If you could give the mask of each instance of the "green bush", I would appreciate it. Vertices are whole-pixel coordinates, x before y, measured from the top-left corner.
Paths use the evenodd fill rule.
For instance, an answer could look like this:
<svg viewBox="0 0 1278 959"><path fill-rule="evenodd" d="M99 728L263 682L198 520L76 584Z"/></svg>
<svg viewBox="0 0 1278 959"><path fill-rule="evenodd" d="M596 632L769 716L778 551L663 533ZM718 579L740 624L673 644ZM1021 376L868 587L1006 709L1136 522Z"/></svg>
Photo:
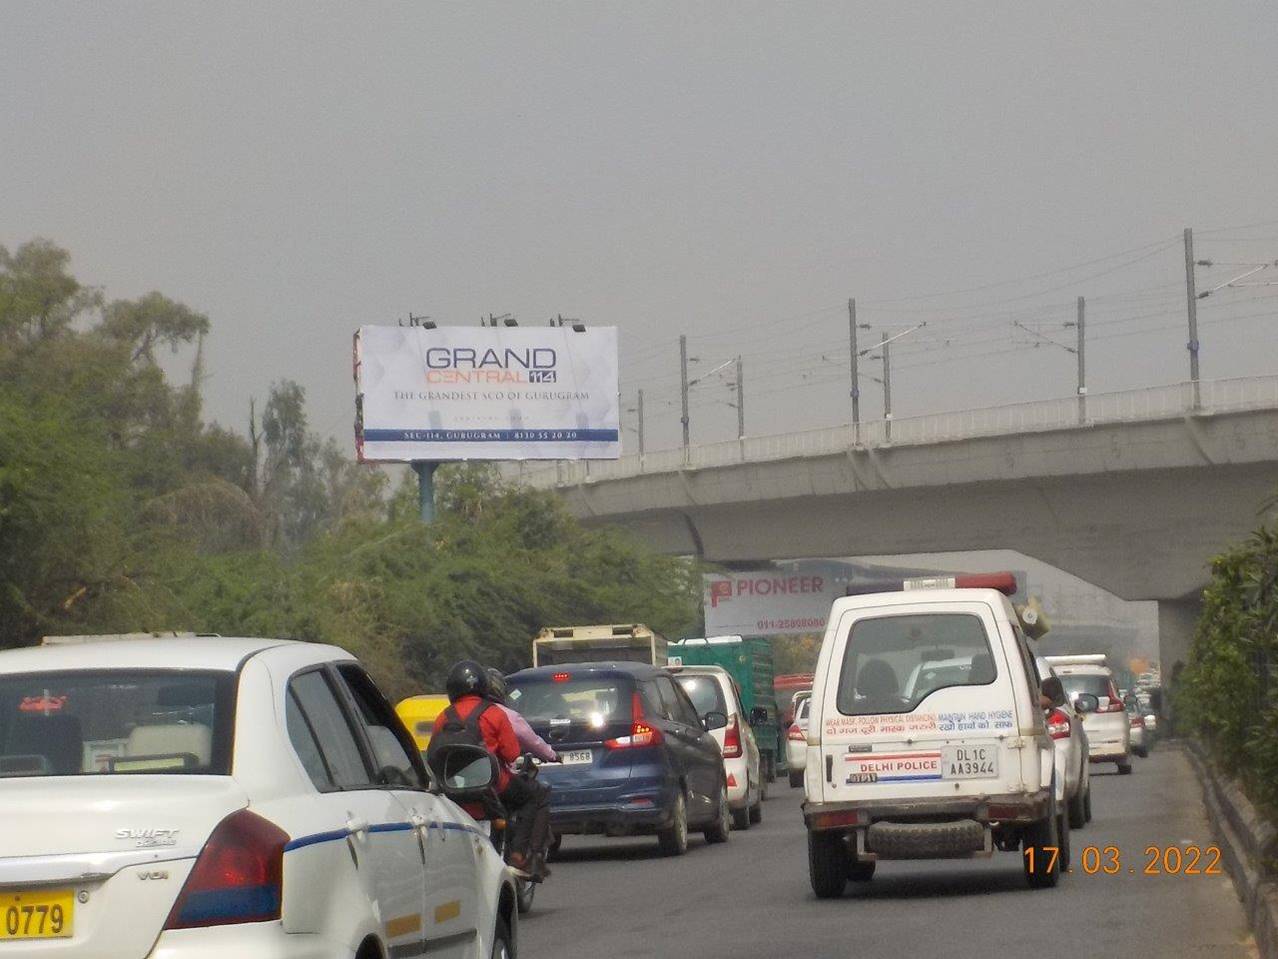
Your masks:
<svg viewBox="0 0 1278 959"><path fill-rule="evenodd" d="M1224 769L1239 778L1252 798L1272 816L1278 816L1278 681L1273 674L1278 668L1278 525L1264 525L1244 543L1213 560L1211 580L1203 595L1203 608L1189 662L1174 693L1176 712L1184 723L1204 741Z"/></svg>

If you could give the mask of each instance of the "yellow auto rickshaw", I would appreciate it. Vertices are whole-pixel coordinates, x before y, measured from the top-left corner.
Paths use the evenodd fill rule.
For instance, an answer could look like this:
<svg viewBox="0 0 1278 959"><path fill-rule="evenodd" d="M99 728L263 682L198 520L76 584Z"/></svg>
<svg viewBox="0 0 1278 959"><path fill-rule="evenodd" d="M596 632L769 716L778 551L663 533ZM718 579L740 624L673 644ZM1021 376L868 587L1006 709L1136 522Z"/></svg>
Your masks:
<svg viewBox="0 0 1278 959"><path fill-rule="evenodd" d="M396 707L397 714L414 739L420 751L425 752L429 744L435 719L450 705L449 696L441 694L424 694L405 698Z"/></svg>

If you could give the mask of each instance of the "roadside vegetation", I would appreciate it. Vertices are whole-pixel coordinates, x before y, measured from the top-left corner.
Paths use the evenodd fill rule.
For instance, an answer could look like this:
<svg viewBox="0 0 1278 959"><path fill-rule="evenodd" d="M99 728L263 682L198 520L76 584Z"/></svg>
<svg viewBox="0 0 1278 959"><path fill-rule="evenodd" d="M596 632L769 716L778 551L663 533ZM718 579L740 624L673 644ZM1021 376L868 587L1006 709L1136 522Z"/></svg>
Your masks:
<svg viewBox="0 0 1278 959"><path fill-rule="evenodd" d="M584 529L549 494L510 487L485 465L447 467L438 474L440 518L429 527L419 523L412 477L395 490L384 470L354 464L344 447L309 430L302 387L282 378L260 405L246 401L243 432L205 421L202 414L203 341L210 329L209 318L158 293L114 302L72 276L68 252L41 239L9 251L0 246L0 647L29 644L48 634L175 630L278 636L337 643L362 656L395 695L436 687L451 661L468 654L510 670L526 663L532 633L545 624L641 620L672 636L699 631L700 570L681 560L658 555L616 531ZM158 360L167 351L190 365L183 383L168 379Z"/></svg>
<svg viewBox="0 0 1278 959"><path fill-rule="evenodd" d="M1179 721L1203 740L1212 755L1226 771L1238 778L1252 799L1278 823L1278 549L1278 521L1264 524L1246 541L1213 560L1211 581L1203 595L1203 609L1189 663L1177 682L1173 682L1174 708Z"/></svg>

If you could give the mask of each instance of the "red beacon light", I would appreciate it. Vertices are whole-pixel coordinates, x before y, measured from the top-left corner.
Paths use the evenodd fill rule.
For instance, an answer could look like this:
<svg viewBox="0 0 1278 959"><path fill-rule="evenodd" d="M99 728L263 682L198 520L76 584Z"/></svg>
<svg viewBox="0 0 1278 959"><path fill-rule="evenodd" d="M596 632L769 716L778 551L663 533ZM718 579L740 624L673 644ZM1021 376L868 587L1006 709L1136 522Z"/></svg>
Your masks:
<svg viewBox="0 0 1278 959"><path fill-rule="evenodd" d="M919 577L853 586L848 587L846 595L851 596L875 593L938 589L994 589L1010 597L1017 593L1017 584L1015 575L1009 571L996 573L962 574L951 576Z"/></svg>

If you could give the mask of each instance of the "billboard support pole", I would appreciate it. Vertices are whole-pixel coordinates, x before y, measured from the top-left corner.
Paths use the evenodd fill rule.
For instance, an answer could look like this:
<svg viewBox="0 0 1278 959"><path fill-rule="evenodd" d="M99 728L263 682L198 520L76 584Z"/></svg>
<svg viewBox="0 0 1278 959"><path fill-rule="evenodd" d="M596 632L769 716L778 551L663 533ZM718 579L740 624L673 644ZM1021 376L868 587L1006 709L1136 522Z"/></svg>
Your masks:
<svg viewBox="0 0 1278 959"><path fill-rule="evenodd" d="M420 517L423 523L430 523L435 520L434 474L440 463L436 462L415 460L411 464L419 479L419 495Z"/></svg>

